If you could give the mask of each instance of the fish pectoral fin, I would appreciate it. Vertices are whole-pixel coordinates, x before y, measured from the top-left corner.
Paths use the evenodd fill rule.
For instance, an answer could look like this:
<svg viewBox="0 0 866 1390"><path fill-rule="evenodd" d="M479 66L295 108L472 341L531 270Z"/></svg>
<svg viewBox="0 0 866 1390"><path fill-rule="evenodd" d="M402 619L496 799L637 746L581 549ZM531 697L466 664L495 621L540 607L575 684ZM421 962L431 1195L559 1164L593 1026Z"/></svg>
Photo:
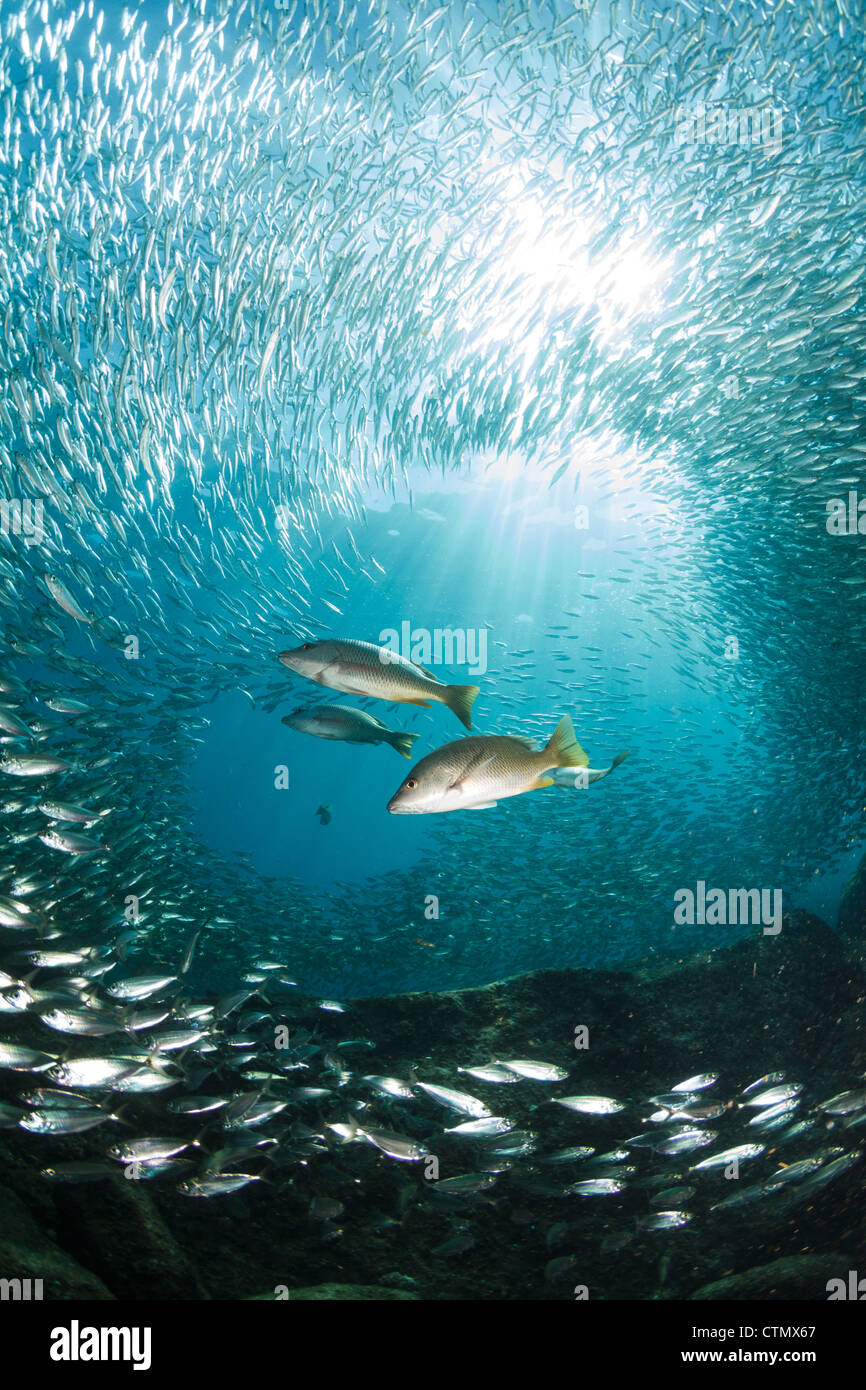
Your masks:
<svg viewBox="0 0 866 1390"><path fill-rule="evenodd" d="M488 809L495 808L499 803L493 800L492 802L480 803L464 808L469 810Z"/></svg>
<svg viewBox="0 0 866 1390"><path fill-rule="evenodd" d="M473 777L485 767L494 760L495 755L491 755L487 757L471 763L464 771L459 778L454 781L448 788L449 791L458 791L463 789L466 780L470 773Z"/></svg>

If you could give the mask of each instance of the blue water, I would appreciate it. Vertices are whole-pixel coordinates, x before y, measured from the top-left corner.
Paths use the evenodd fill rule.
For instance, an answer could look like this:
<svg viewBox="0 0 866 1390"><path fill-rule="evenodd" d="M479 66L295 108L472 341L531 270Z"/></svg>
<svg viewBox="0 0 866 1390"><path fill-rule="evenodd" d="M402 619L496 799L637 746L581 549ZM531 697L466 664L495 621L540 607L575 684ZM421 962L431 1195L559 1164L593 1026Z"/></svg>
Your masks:
<svg viewBox="0 0 866 1390"><path fill-rule="evenodd" d="M584 188L564 158L590 112L525 119L525 146L518 157L520 72L511 70L487 112L496 137L478 168L502 217L459 237L448 197L424 226L423 249L478 265L483 311L463 292L441 303L420 269L404 307L389 258L399 247L377 205L364 248L374 272L365 303L322 309L322 276L345 269L345 250L327 217L314 223L322 264L291 272L324 318L289 348L278 390L250 392L273 319L253 295L242 316L220 408L235 430L235 449L214 447L203 419L209 381L160 378L167 430L125 494L109 481L99 518L54 516L50 554L16 553L11 670L48 691L60 678L58 659L93 663L65 676L103 718L81 732L82 772L110 759L119 843L134 847L136 874L156 877L173 908L188 894L238 925L240 961L260 927L315 987L343 993L482 982L542 965L603 965L731 941L754 925L673 928L675 893L696 884L780 890L785 902L835 922L841 889L862 848L862 584L860 538L827 536L827 498L857 483L858 465L843 451L858 413L853 375L839 386L829 329L792 362L713 322L708 292L749 334L823 322L835 266L807 212L851 179L844 162L853 128L849 99L816 92L814 112L828 111L822 137L806 107L785 111L787 140L777 169L766 150L654 147L657 170L683 198L655 200L639 165L617 168L625 211L613 196L589 265L579 251L587 230L569 208ZM596 769L629 748L623 767L585 792L549 788L484 811L420 818L389 817L385 806L408 768L389 748L331 744L287 730L281 716L328 695L278 665L275 653L302 640L333 635L376 642L405 624L421 633L460 628L487 642L473 729L546 739L566 712ZM217 241L260 225L242 198L229 211L210 206L181 255L160 222L147 294L156 295L170 257L196 256L211 343ZM689 198L706 185L700 160L718 181L720 207L767 180L802 206L788 244L752 205L697 232ZM229 63L256 30L258 65L279 64L273 14L230 8L216 48ZM464 732L447 709L369 704L390 726L419 733L418 757ZM147 241L160 193L135 167L117 265ZM39 589L47 564L113 629L111 642L79 629ZM38 236L21 277L21 337L53 315ZM347 39L366 60L341 80L364 101L375 84L377 18L367 6ZM350 329L352 371L334 395L303 372ZM551 425L584 354L592 368L585 429ZM671 5L616 16L623 33L670 24L672 46L698 27ZM707 332L670 358L665 326L702 294ZM122 374L122 346L94 341L87 321L79 325L81 370ZM122 112L112 87L104 145L74 155L97 197L114 153L106 132ZM827 206L848 269L863 246L847 192ZM322 407L320 452L297 458L293 430L311 390ZM311 137L297 189L308 198L331 176L335 152ZM362 408L379 447L379 472L353 454L343 430ZM182 171L186 137L148 108L141 115L148 153L159 135ZM319 119L325 77L338 62L320 36L306 57ZM237 118L255 132L268 104L241 69ZM279 427L269 465L244 405L265 403ZM49 401L37 440L49 459L66 459L55 436L65 407ZM454 153L420 122L417 174ZM127 44L123 15L107 13L98 40L115 62ZM145 4L146 51L177 18L157 2ZM604 99L637 139L646 130L612 80ZM555 6L526 12L527 63L535 32L568 19ZM85 237L58 242L63 274L85 271ZM265 148L275 196L286 160L277 123ZM788 52L785 15L761 16L769 51ZM96 45L83 23L65 46L70 72ZM390 94L401 121L423 99L409 77ZM274 514L278 497L303 513L281 544ZM456 208L477 186L457 162L448 174ZM586 26L587 52L598 46L611 12L603 5ZM124 661L119 634L141 635L142 663ZM12 80L24 84L29 63L16 40L9 61ZM402 184L393 225L417 235ZM115 912L107 872L98 878L97 915ZM40 146L26 119L19 134L23 168ZM786 272L797 292L777 325L778 287ZM753 20L708 19L710 42ZM181 946L167 916L155 940L169 956ZM410 13L391 5L395 44L411 32ZM476 680L465 668L433 665L442 680ZM12 451L30 448L28 422L10 435ZM125 368L146 381L153 348ZM54 71L42 48L35 68L49 89ZM805 157L821 137L830 140L826 161ZM841 325L856 342L860 319L849 309ZM133 402L126 424L137 439L142 415ZM101 431L101 400L81 430ZM494 23L496 6L466 10ZM766 260L767 291L752 284Z"/></svg>

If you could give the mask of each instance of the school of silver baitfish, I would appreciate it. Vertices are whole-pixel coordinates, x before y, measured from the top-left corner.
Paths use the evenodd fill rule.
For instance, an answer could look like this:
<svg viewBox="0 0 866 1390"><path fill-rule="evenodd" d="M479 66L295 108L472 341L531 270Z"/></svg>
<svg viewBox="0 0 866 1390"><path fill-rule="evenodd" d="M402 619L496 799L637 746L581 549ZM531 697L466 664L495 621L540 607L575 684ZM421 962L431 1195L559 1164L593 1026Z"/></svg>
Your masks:
<svg viewBox="0 0 866 1390"><path fill-rule="evenodd" d="M114 1050L97 1043L86 1053L0 1042L0 1067L28 1078L17 1104L0 1103L0 1128L18 1127L43 1140L83 1134L98 1127L121 1126L100 1158L52 1160L41 1173L50 1183L102 1182L121 1170L129 1180L162 1180L190 1198L228 1195L256 1182L291 1187L297 1173L348 1144L370 1145L392 1163L421 1165L414 1200L439 1204L449 1233L433 1253L447 1259L475 1245L471 1224L461 1207L503 1187L509 1198L606 1198L600 1252L614 1254L652 1233L676 1231L747 1206L753 1219L770 1223L813 1198L863 1157L858 1132L866 1122L866 1087L861 1083L820 1099L779 1071L754 1079L734 1096L717 1092L718 1073L695 1074L645 1099L571 1092L570 1068L536 1058L497 1059L458 1067L454 1082L470 1081L472 1091L421 1078L410 1065L400 1077L364 1071L374 1040L348 1037L328 1050L314 1032L281 1024L279 1012L248 1007L270 985L291 987L277 962L262 959L244 987L210 1005L179 998L176 977L131 975L113 985L98 982L116 963L86 949L28 951L29 962L57 972L77 968L78 978L56 974L44 989L4 974L3 1010L34 1013L52 1033L81 1039L123 1038ZM129 1137L123 1101L157 1097L164 1101L164 1134ZM315 1195L309 1205L325 1240L341 1237L342 1201ZM576 1254L551 1255L547 1278L565 1277L579 1264ZM553 1106L569 1111L569 1142L552 1144ZM568 1243L569 1221L550 1222L545 1238L549 1249ZM394 1204L406 1211L407 1191L401 1177L394 1182ZM331 1014L347 1011L337 1000L321 1000L318 1007ZM451 1123L436 1123L436 1107L449 1113Z"/></svg>
<svg viewBox="0 0 866 1390"><path fill-rule="evenodd" d="M543 470L557 522L581 502L583 460L595 459L596 504L617 509L616 543L603 558L583 552L561 604L523 643L500 641L480 694L450 708L493 733L549 738L574 706L577 733L614 768L637 726L636 754L608 800L545 791L491 835L485 817L443 816L434 857L413 878L412 898L445 881L455 906L446 943L429 956L439 987L550 964L594 963L592 935L614 915L642 922L650 899L725 864L718 846L736 842L743 881L765 882L768 861L794 887L855 843L864 734L858 717L866 574L859 537L828 532L827 504L861 486L866 398L862 21L851 2L587 4L199 3L103 15L93 4L0 3L0 555L3 847L0 865L0 1068L23 1083L0 1122L42 1141L108 1130L102 1159L50 1162L45 1179L156 1178L191 1196L216 1197L363 1143L397 1166L447 1154L429 1200L466 1203L503 1184L614 1204L609 1249L740 1207L773 1215L809 1198L858 1161L866 1103L861 1077L839 1077L838 1095L810 1094L780 1071L717 1099L712 1071L653 1097L570 1095L568 1071L551 1061L464 1058L472 1095L452 1076L374 1076L354 1058L373 1038L326 1049L308 1032L275 1049L286 972L350 993L385 991L406 919L406 886L350 885L327 901L223 863L189 835L186 764L205 735L207 702L234 688L269 713L298 695L275 653L376 634L347 632L344 609L388 576L366 539L370 490L410 500L419 469L446 475L511 456ZM412 757L415 734L318 705L283 721L337 720ZM773 112L745 138L682 138L683 124L717 112ZM663 723L641 723L639 707L649 667L668 668L681 691ZM536 644L557 649L558 677L526 696ZM188 984L206 961L237 976L215 1001ZM548 1149L544 1136L556 1106L574 1112L574 1146ZM708 744L702 697L710 690L731 710ZM162 1118L142 1135L123 1111L145 1095ZM623 294L622 265L657 274L637 297ZM412 714L433 750L444 714ZM551 1242L551 1279L572 1268L558 1234ZM726 759L724 785L708 800L712 751ZM379 935L350 940L363 912L379 915ZM323 1202L319 1216L336 1237L341 1204ZM756 1177L728 1185L720 1176L732 1162ZM458 1228L441 1253L458 1254L472 1235ZM545 923L532 892L544 865ZM575 913L593 926L575 952ZM654 948L633 924L632 955ZM437 1103L456 1123L435 1126Z"/></svg>

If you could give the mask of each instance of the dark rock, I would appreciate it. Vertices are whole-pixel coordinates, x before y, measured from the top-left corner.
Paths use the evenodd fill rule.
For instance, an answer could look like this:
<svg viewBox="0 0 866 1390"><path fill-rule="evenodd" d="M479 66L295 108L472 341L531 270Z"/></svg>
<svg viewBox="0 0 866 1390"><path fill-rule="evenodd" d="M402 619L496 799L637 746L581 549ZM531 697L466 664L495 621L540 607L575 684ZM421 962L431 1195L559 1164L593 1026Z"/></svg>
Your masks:
<svg viewBox="0 0 866 1390"><path fill-rule="evenodd" d="M827 1300L827 1282L831 1279L846 1278L852 1265L848 1256L839 1254L789 1256L724 1278L704 1286L689 1296L691 1300L755 1300L770 1301L799 1299L812 1300Z"/></svg>
<svg viewBox="0 0 866 1390"><path fill-rule="evenodd" d="M58 1190L55 1201L65 1241L77 1249L119 1299L200 1299L208 1296L192 1261L176 1241L141 1182L118 1177L97 1185Z"/></svg>
<svg viewBox="0 0 866 1390"><path fill-rule="evenodd" d="M866 942L866 856L864 856L844 887L841 895L838 922L839 931L844 937Z"/></svg>
<svg viewBox="0 0 866 1390"><path fill-rule="evenodd" d="M285 1289L291 1299L546 1299L569 1296L544 1275L551 1256L545 1237L556 1224L566 1224L568 1245L594 1298L747 1297L748 1277L775 1259L785 1277L811 1279L809 1264L791 1265L791 1259L859 1247L862 1180L859 1168L795 1213L755 1209L708 1217L710 1232L678 1233L670 1267L659 1273L660 1236L631 1234L649 1199L640 1188L628 1195L623 1228L632 1243L613 1257L603 1246L598 1216L564 1196L565 1176L544 1168L516 1190L507 1182L461 1206L445 1195L431 1199L421 1170L389 1162L368 1144L333 1150L302 1166L271 1151L270 1181L203 1203L180 1196L173 1182L139 1184L116 1175L97 1185L47 1185L38 1173L47 1151L13 1128L0 1135L0 1167L42 1233L49 1231L114 1297L133 1299L245 1299L251 1290ZM576 1086L629 1100L652 1095L695 1072L719 1071L717 1096L730 1098L763 1073L783 1069L815 1098L826 1098L855 1084L864 1067L866 973L842 937L807 912L791 912L776 937L755 933L712 950L693 950L685 929L682 952L641 960L614 971L546 970L468 990L351 1000L351 1034L376 1040L375 1052L347 1054L354 1069L404 1076L412 1065L423 1080L463 1088L457 1068L499 1058L533 1057L570 1067ZM594 1128L547 1104L551 1088L530 1081L508 1089L506 1113L522 1128L540 1127L546 1148L563 1147ZM314 1024L323 1053L345 1040L346 1020L293 995L293 1021ZM346 1213L332 1231L311 1219L312 1203L325 1197L343 1202ZM598 1128L611 1148L635 1131L634 1114L628 1109ZM841 1121L817 1120L813 1144L849 1143ZM104 1152L104 1137L86 1135L63 1152L86 1159ZM420 1099L416 1109L433 1134L446 1119ZM447 1258L448 1242L463 1231L455 1219L469 1226L459 1260ZM844 1276L849 1266L831 1254L833 1268L822 1279ZM575 1048L575 1029L588 1029L589 1049ZM734 1293L705 1293L730 1277ZM775 1297L772 1273L757 1297ZM21 1078L6 1079L11 1101Z"/></svg>
<svg viewBox="0 0 866 1390"><path fill-rule="evenodd" d="M78 1263L76 1259L49 1239L19 1196L8 1188L0 1187L0 1277L6 1280L43 1280L42 1294L43 1300L111 1300L113 1295L98 1276Z"/></svg>
<svg viewBox="0 0 866 1390"><path fill-rule="evenodd" d="M283 1301L356 1301L389 1300L417 1301L419 1295L401 1290L375 1285L367 1285L332 1283L324 1283L319 1285L288 1290L287 1296L283 1296ZM253 1296L252 1301L282 1301L270 1293Z"/></svg>
<svg viewBox="0 0 866 1390"><path fill-rule="evenodd" d="M424 1076L438 1065L453 1079L455 1060L465 1065L494 1056L545 1055L563 1061L563 1046L581 1024L589 1029L589 1050L571 1052L572 1061L590 1060L594 1087L627 1083L631 1091L669 1085L673 1074L711 1067L741 1082L745 1076L778 1069L782 1063L806 1077L818 1070L852 1069L866 1033L859 1001L866 989L866 976L858 964L849 960L841 938L818 918L799 910L784 915L781 933L774 937L759 934L715 949L638 962L632 968L615 971L547 970L451 994L414 994L352 1001L353 1021L360 1032L377 1039L377 1067L401 1066L420 1035L431 1040ZM860 1017L859 1043L851 1033Z"/></svg>
<svg viewBox="0 0 866 1390"><path fill-rule="evenodd" d="M398 1289L403 1289L411 1292L416 1286L416 1282L412 1277L397 1271L384 1275L381 1281L383 1285Z"/></svg>

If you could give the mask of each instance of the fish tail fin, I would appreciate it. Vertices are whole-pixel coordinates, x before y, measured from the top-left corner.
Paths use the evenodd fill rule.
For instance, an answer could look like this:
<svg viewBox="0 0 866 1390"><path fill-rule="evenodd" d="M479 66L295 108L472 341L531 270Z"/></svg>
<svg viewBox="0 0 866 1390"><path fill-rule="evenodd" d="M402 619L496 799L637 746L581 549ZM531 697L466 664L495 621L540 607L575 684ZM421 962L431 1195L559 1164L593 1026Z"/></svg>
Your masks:
<svg viewBox="0 0 866 1390"><path fill-rule="evenodd" d="M391 736L388 741L393 748L404 757L408 759L412 756L412 749L414 743L420 735L414 733L392 732Z"/></svg>
<svg viewBox="0 0 866 1390"><path fill-rule="evenodd" d="M160 1055L159 1047L157 1044L148 1054L146 1065L159 1074L163 1076L170 1075L164 1060Z"/></svg>
<svg viewBox="0 0 866 1390"><path fill-rule="evenodd" d="M588 766L589 758L577 741L570 715L564 715L544 749L549 759L548 766L571 767Z"/></svg>
<svg viewBox="0 0 866 1390"><path fill-rule="evenodd" d="M627 758L628 758L632 750L629 749L615 756L612 761L610 771L617 767Z"/></svg>
<svg viewBox="0 0 866 1390"><path fill-rule="evenodd" d="M461 721L467 729L471 731L471 712L474 701L480 690L479 686L471 685L447 685L443 697L443 701Z"/></svg>
<svg viewBox="0 0 866 1390"><path fill-rule="evenodd" d="M112 617L107 617L91 614L87 616L87 621L102 638L108 641L117 637L123 630L118 621Z"/></svg>

